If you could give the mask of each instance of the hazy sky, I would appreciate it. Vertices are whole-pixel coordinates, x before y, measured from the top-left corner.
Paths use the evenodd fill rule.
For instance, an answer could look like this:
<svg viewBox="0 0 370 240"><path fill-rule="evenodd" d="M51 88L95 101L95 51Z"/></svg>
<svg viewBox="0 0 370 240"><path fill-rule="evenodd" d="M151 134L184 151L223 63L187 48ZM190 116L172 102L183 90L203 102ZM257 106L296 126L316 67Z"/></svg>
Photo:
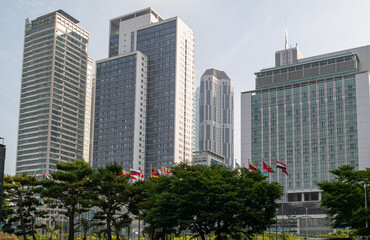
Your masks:
<svg viewBox="0 0 370 240"><path fill-rule="evenodd" d="M208 68L214 68L225 71L234 82L235 90L235 157L240 163L240 92L254 89L254 73L264 68L274 66L274 52L284 48L285 19L286 19L289 39L289 45L295 46L297 44L303 56L306 57L370 44L370 29L366 23L370 23L370 1L344 0L261 0L257 1L243 0L0 0L0 24L1 28L0 41L0 137L4 137L7 148L5 171L9 174L15 174L16 149L23 46L24 34L24 21L28 17L32 20L40 16L58 9L62 9L80 21L80 26L90 32L89 55L95 60L106 58L108 54L108 41L109 19L151 6L164 18L179 16L195 31L195 61L198 72L198 78Z"/></svg>

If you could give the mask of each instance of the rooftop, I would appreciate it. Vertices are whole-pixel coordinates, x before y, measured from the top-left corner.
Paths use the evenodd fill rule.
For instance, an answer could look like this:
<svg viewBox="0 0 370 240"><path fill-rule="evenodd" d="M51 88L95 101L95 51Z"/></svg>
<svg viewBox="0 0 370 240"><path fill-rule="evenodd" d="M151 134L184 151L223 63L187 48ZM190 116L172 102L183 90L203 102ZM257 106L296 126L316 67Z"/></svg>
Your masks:
<svg viewBox="0 0 370 240"><path fill-rule="evenodd" d="M114 22L118 22L127 20L147 14L151 13L152 14L157 18L158 18L159 21L163 21L163 18L155 11L150 7L140 10L127 14L114 18L109 21Z"/></svg>
<svg viewBox="0 0 370 240"><path fill-rule="evenodd" d="M50 16L56 14L54 13L58 13L62 15L73 22L73 23L78 24L79 22L79 21L64 11L60 9L59 10L49 13L39 17L34 20L31 21L37 21Z"/></svg>
<svg viewBox="0 0 370 240"><path fill-rule="evenodd" d="M202 76L202 77L206 75L212 75L217 78L220 79L227 79L231 80L230 79L224 71L217 70L213 68L209 69L207 69Z"/></svg>

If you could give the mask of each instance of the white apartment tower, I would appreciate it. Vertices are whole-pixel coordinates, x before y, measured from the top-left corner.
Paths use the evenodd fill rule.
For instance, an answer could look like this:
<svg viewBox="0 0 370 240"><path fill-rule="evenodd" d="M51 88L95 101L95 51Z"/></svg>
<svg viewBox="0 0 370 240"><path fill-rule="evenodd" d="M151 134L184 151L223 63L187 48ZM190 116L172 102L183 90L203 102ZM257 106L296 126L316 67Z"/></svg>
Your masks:
<svg viewBox="0 0 370 240"><path fill-rule="evenodd" d="M141 10L112 19L110 25L109 58L124 56L134 53L143 54L145 59L139 70L144 72L138 76L134 74L123 76L122 82L128 79L133 80L134 75L136 76L135 82L140 84L142 80L146 84L141 91L146 95L141 100L145 102L145 108L140 104L139 117L143 117L144 127L139 138L141 142L130 142L133 146L139 143L145 153L145 159L131 158L131 164L129 160L120 163L126 168L135 165L134 163L140 161L141 165L145 163L146 174L150 174L150 167L172 167L176 162L185 161L191 162L192 158L194 129L193 129L195 81L194 76L194 32L179 17L164 19L151 8ZM95 116L94 145L94 153L93 166L101 166L116 159L117 152L125 151L129 156L126 146L119 145L109 152L103 146L108 147L107 142L110 137L107 131L115 131L98 124L103 114L99 116L96 112ZM121 116L123 129L132 119L134 115ZM99 76L97 76L96 104L99 105L100 94L99 89ZM138 60L131 64L139 64ZM111 71L121 70L119 68ZM103 137L102 132L106 132Z"/></svg>
<svg viewBox="0 0 370 240"><path fill-rule="evenodd" d="M207 69L201 78L200 90L199 111L199 150L208 150L225 157L225 162L227 165L234 166L234 144L233 140L234 132L234 108L233 110L234 88L233 81L229 78L225 72L214 69Z"/></svg>
<svg viewBox="0 0 370 240"><path fill-rule="evenodd" d="M56 162L69 162L78 159L84 159L90 162L90 135L92 96L94 82L92 71L93 60L88 55L88 49L89 33L77 25L80 22L62 10L58 10L32 20L26 19L21 89L19 123L16 174L20 174L24 172L40 175L56 171Z"/></svg>

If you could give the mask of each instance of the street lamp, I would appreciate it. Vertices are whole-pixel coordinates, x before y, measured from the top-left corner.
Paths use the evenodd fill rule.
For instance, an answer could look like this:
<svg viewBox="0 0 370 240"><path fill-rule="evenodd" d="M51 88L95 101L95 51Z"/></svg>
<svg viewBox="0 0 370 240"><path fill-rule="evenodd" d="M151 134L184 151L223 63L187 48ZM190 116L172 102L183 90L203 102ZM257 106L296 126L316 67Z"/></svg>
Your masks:
<svg viewBox="0 0 370 240"><path fill-rule="evenodd" d="M307 215L308 210L307 206L305 209L306 213L306 239L308 240L308 215L307 217L308 213Z"/></svg>
<svg viewBox="0 0 370 240"><path fill-rule="evenodd" d="M365 228L366 226L366 234L367 234L368 223L367 216L367 186L365 182L363 186L364 187L365 203L365 211L366 223ZM368 235L366 235L366 239L367 240L368 240Z"/></svg>

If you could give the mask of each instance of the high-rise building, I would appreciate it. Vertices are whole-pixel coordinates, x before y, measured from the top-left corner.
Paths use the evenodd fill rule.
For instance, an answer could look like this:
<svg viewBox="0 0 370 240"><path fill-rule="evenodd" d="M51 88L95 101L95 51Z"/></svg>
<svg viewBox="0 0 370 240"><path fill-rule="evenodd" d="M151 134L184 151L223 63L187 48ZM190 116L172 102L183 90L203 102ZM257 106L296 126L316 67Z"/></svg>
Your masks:
<svg viewBox="0 0 370 240"><path fill-rule="evenodd" d="M1 214L2 212L3 200L3 193L4 175L5 162L6 152L6 145L4 144L4 140L1 136L0 138L0 142L1 140L0 147L0 205L0 220L2 216Z"/></svg>
<svg viewBox="0 0 370 240"><path fill-rule="evenodd" d="M40 175L56 171L56 162L68 162L83 158L90 162L90 135L89 131L91 122L92 91L93 87L92 59L88 57L88 49L89 33L77 25L80 22L62 10L58 10L32 20L26 18L20 104L18 141L16 174L27 172Z"/></svg>
<svg viewBox="0 0 370 240"><path fill-rule="evenodd" d="M234 88L233 81L229 78L225 72L214 69L207 69L201 77L199 108L199 151L208 150L225 157L225 162L227 165L234 166L234 108L233 110Z"/></svg>
<svg viewBox="0 0 370 240"><path fill-rule="evenodd" d="M97 79L96 84L95 125L93 160L93 168L103 167L108 163L116 162L122 165L123 169L143 169L145 161L145 134L146 112L147 66L147 57L139 51L136 51L98 61L96 75Z"/></svg>
<svg viewBox="0 0 370 240"><path fill-rule="evenodd" d="M324 223L325 217L324 210L319 208L318 202L321 198L321 193L317 185L318 182L332 180L333 176L329 171L344 165L350 165L360 170L370 167L370 137L368 133L370 129L370 93L369 89L370 57L370 45L307 58L303 58L295 48L277 52L276 63L275 67L262 70L256 73L256 90L241 93L241 149L242 165L247 167L249 161L262 170L263 162L275 168L276 160L287 165L288 177L280 171L269 175L270 181L276 181L283 185L285 190L283 201L287 204L279 214L287 215L308 214L312 219L308 219L310 227L307 231L311 234L320 233L330 230Z"/></svg>
<svg viewBox="0 0 370 240"><path fill-rule="evenodd" d="M186 161L191 162L193 149L194 99L194 33L179 17L164 19L151 8L141 10L112 19L110 25L109 58L101 62L101 71L105 71L104 75L97 75L96 98L96 106L101 106L102 99L107 98L117 99L118 103L112 100L111 104L119 104L120 99L114 97L115 91L103 92L103 80L105 86L117 84L121 87L130 82L136 86L142 85L139 95L133 90L130 100L140 96L140 105L135 105L135 112L140 108L140 115L130 114L121 115L116 127L114 128L100 124L104 118L113 118L121 106L117 106L113 113L107 109L100 113L95 113L93 166L103 166L107 163L115 161L119 163L125 168L135 167L138 162L145 169L148 176L152 167L160 168L161 166L172 167L175 162ZM143 125L135 133L139 140L135 143L136 136L129 141L124 141L126 145L116 144L112 145L110 151L106 150L108 141L122 141L125 137L124 129L132 129L136 116L140 118ZM103 64L109 64L114 57L126 61L123 56L137 56L138 61L130 60L132 69L124 69L126 63L119 64L103 70ZM142 153L137 156L144 156L145 150L145 159L139 158L122 159L133 153L137 146L139 143L137 150ZM117 73L120 83L114 83ZM113 76L109 79L104 78L109 75Z"/></svg>

